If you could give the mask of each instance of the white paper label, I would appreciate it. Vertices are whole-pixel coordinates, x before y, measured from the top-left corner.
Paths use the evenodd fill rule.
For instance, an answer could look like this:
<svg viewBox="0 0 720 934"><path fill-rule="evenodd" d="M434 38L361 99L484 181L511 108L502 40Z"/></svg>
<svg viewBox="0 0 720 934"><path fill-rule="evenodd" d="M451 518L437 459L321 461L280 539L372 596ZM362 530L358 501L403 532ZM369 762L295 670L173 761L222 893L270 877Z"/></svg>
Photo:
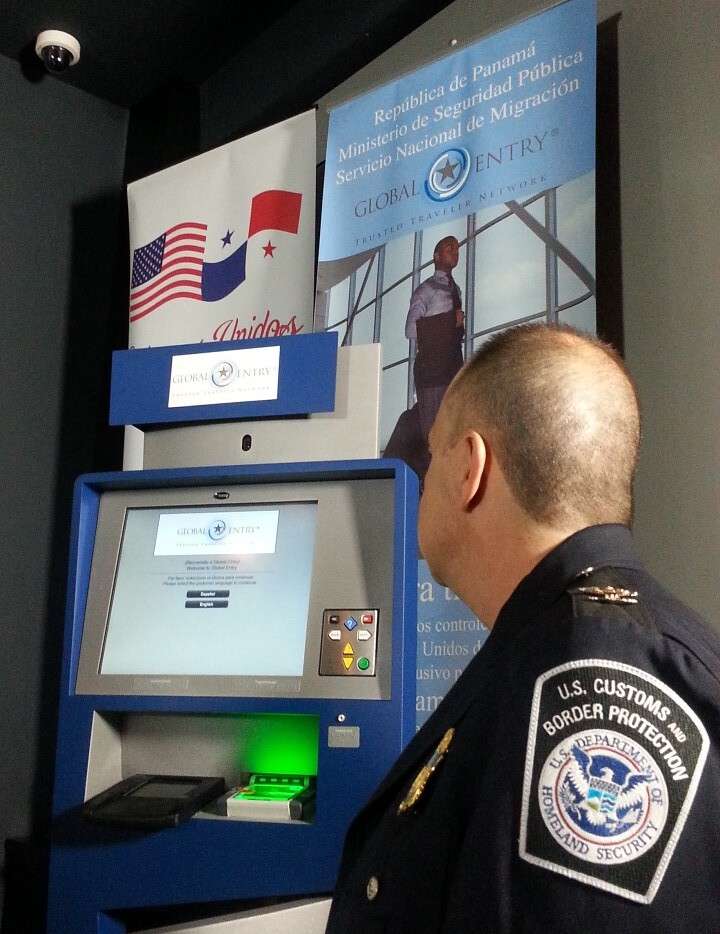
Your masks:
<svg viewBox="0 0 720 934"><path fill-rule="evenodd" d="M277 399L280 348L276 346L173 356L168 401L168 408L269 400Z"/></svg>

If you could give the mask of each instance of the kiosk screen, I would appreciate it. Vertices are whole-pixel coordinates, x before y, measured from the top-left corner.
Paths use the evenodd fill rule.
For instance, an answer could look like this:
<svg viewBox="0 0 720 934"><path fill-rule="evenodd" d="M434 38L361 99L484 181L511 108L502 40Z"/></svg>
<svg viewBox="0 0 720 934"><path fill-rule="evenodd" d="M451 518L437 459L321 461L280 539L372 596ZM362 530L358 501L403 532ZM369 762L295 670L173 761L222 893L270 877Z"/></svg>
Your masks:
<svg viewBox="0 0 720 934"><path fill-rule="evenodd" d="M236 506L176 508L131 508L127 509L100 669L102 675L146 675L297 676L302 675L314 552L317 502L279 502Z"/></svg>

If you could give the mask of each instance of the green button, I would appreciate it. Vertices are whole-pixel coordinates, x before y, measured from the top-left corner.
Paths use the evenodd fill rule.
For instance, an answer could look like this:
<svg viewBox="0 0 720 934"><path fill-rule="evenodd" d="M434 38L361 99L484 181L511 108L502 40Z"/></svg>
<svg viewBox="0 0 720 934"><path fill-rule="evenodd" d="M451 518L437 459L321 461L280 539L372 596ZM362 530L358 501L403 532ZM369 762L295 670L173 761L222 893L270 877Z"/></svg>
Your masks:
<svg viewBox="0 0 720 934"><path fill-rule="evenodd" d="M369 659L365 657L360 657L357 661L357 666L360 670L364 671L368 669L370 665Z"/></svg>

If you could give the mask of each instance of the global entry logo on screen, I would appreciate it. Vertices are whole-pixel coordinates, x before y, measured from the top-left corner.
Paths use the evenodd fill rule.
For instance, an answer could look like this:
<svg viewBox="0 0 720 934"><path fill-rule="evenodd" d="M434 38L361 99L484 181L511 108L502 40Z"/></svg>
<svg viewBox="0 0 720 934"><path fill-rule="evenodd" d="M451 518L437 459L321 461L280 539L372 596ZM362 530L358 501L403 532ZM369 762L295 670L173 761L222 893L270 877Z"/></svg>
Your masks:
<svg viewBox="0 0 720 934"><path fill-rule="evenodd" d="M230 509L200 517L199 513L164 513L159 516L154 551L154 556L195 555L254 555L275 553L279 515L278 509Z"/></svg>
<svg viewBox="0 0 720 934"><path fill-rule="evenodd" d="M211 523L208 529L208 534L211 540L216 541L223 539L228 533L228 526L221 518Z"/></svg>

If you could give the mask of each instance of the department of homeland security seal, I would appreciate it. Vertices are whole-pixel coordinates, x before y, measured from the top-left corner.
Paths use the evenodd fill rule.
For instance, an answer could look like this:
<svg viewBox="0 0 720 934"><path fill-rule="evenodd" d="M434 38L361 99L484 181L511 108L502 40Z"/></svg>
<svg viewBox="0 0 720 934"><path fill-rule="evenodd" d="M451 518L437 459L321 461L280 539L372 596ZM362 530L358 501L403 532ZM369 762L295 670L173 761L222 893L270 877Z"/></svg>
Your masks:
<svg viewBox="0 0 720 934"><path fill-rule="evenodd" d="M665 780L655 761L639 746L615 731L587 731L571 735L552 750L542 769L537 793L543 819L552 836L566 851L592 863L618 864L632 860L656 844L668 817L668 798Z"/></svg>
<svg viewBox="0 0 720 934"><path fill-rule="evenodd" d="M675 692L653 675L628 665L610 660L589 659L567 663L542 674L537 680L533 697L524 780L519 855L529 862L641 903L650 903L660 885L691 808L708 751L708 736L699 718Z"/></svg>

